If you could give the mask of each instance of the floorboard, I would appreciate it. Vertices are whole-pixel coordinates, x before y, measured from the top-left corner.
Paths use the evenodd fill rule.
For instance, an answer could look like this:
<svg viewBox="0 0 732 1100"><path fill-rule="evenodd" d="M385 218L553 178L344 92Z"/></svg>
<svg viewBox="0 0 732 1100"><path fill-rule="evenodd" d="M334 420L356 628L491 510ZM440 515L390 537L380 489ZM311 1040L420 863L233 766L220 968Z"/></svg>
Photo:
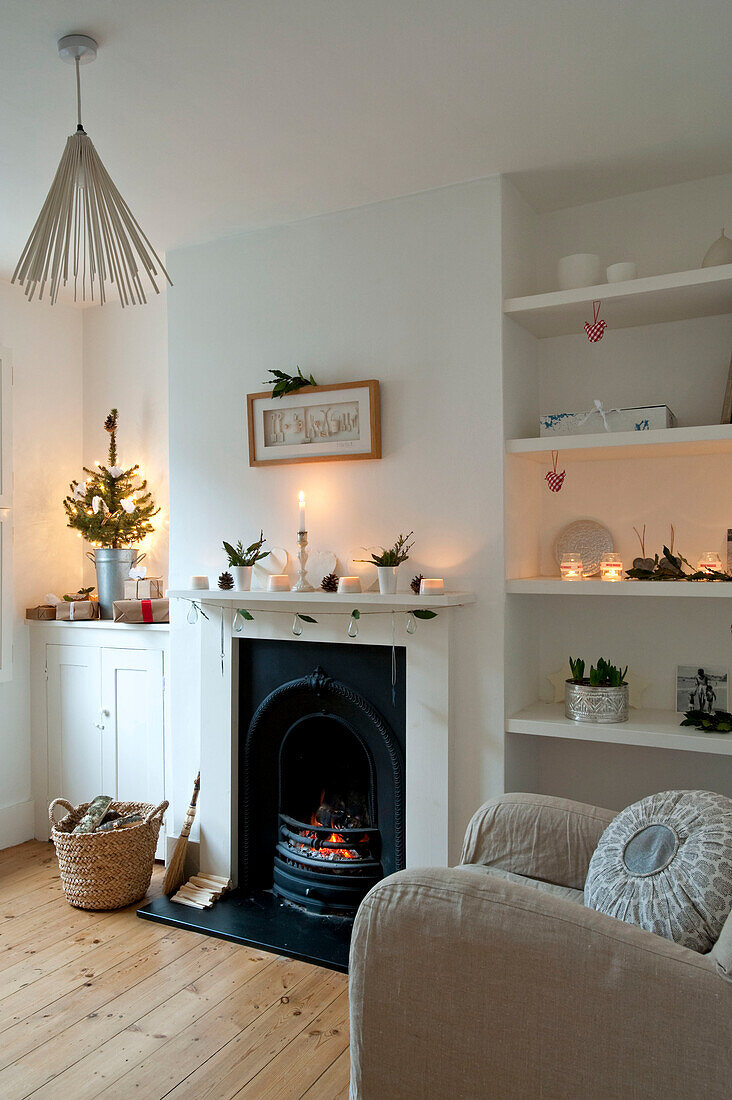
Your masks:
<svg viewBox="0 0 732 1100"><path fill-rule="evenodd" d="M137 919L134 906L111 913L86 912L69 907L63 896L52 846L34 841L0 852L0 1097L4 1100L73 1096L75 1100L121 1100L135 1094L148 1100L166 1097L223 1100L227 1097L287 1100L346 1100L348 1093L348 1008L346 975L252 948ZM162 869L157 866L146 901L160 894Z"/></svg>

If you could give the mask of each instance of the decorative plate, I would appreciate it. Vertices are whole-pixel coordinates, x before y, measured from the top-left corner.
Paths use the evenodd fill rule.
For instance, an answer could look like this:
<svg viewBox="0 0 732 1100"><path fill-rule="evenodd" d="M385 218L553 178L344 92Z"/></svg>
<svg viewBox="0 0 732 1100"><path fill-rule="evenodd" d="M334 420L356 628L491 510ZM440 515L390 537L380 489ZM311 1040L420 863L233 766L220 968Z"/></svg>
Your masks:
<svg viewBox="0 0 732 1100"><path fill-rule="evenodd" d="M573 553L580 555L583 563L583 576L590 577L598 573L600 569L600 561L605 554L614 550L614 542L611 534L605 526L591 519L581 519L570 524L559 532L554 545L554 555L558 566L564 554Z"/></svg>

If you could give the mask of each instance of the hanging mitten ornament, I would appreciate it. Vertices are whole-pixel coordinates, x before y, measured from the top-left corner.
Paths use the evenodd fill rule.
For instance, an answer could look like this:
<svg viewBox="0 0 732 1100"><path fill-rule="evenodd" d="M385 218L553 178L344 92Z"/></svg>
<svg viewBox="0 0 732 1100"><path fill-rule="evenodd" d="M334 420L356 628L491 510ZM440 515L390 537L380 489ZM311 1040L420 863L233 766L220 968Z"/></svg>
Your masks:
<svg viewBox="0 0 732 1100"><path fill-rule="evenodd" d="M585 322L584 326L589 342L595 342L601 340L607 327L605 320L598 319L601 306L601 301L593 301L593 323Z"/></svg>
<svg viewBox="0 0 732 1100"><path fill-rule="evenodd" d="M565 477L566 472L564 469L561 473L557 473L558 452L554 451L552 453L553 469L547 472L545 476L549 490L556 493L561 490Z"/></svg>

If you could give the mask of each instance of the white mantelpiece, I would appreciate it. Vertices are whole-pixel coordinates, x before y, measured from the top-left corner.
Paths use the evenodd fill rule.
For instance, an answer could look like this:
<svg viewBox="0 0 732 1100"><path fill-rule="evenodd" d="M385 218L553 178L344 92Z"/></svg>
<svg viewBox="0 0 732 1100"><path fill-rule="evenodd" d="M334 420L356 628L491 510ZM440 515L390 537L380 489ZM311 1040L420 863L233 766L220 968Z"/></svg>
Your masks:
<svg viewBox="0 0 732 1100"><path fill-rule="evenodd" d="M406 865L448 865L448 804L451 743L451 637L460 606L475 602L472 593L448 593L427 598L405 594L382 596L373 592L355 595L171 590L168 596L197 602L207 614L201 625L201 712L200 735L201 797L199 801L201 865L211 872L236 878L237 864L238 794L238 688L235 649L238 638L287 640L299 645L312 641L350 645L392 645L393 629L396 644L406 648ZM419 622L415 634L406 633L406 611L419 608L435 610L436 618ZM296 638L292 635L293 616L299 611L319 619L316 624L303 623L303 634ZM361 613L358 638L352 639L346 634L351 611L356 607ZM255 615L253 622L240 621L241 633L234 633L233 624L238 608L245 608Z"/></svg>

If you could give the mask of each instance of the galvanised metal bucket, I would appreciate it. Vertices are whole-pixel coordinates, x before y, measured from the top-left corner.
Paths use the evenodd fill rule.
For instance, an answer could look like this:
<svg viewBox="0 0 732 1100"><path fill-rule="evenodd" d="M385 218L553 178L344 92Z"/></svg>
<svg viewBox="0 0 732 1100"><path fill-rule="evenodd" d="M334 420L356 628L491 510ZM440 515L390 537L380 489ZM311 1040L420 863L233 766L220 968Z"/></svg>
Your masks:
<svg viewBox="0 0 732 1100"><path fill-rule="evenodd" d="M146 556L134 548L97 548L86 555L95 563L98 593L101 619L114 619L113 603L124 598L124 582L129 576L130 569Z"/></svg>

